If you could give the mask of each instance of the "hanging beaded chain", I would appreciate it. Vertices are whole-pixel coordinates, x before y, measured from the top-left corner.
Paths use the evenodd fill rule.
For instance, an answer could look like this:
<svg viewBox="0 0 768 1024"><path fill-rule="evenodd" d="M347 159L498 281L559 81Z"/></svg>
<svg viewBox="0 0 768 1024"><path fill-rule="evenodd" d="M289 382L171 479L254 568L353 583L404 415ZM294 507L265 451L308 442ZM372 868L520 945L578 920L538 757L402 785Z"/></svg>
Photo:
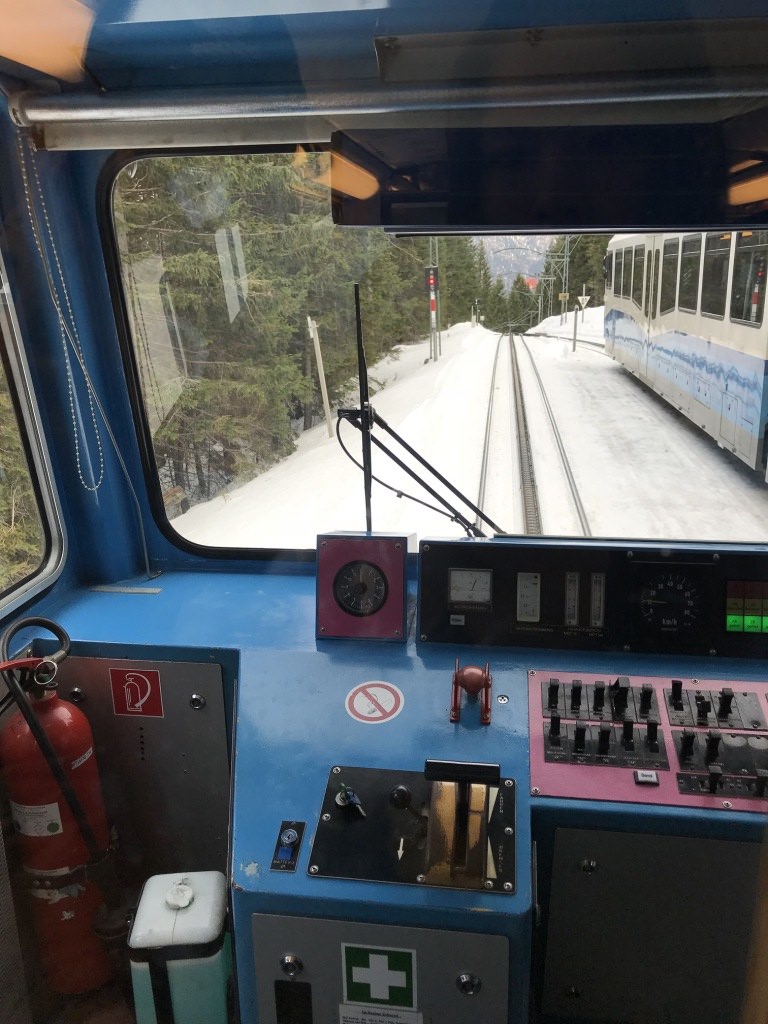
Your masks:
<svg viewBox="0 0 768 1024"><path fill-rule="evenodd" d="M16 140L27 211L37 250L49 280L51 295L57 314L67 377L68 398L71 418L78 476L82 485L87 491L98 492L104 478L104 457L102 443L95 410L91 382L85 366L85 360L81 345L64 275L55 242L35 157L36 148L31 136L18 134ZM84 376L94 436L98 453L98 473L95 483L88 483L82 469L80 432L83 431L83 444L87 451L87 441L83 427L78 427L75 403L75 389L72 366L69 353L70 343ZM51 262L41 234L39 220L35 213L29 174L29 167L33 175L38 209L44 222L47 243L55 265L59 284L54 279ZM66 305L67 320L64 315L59 289Z"/></svg>

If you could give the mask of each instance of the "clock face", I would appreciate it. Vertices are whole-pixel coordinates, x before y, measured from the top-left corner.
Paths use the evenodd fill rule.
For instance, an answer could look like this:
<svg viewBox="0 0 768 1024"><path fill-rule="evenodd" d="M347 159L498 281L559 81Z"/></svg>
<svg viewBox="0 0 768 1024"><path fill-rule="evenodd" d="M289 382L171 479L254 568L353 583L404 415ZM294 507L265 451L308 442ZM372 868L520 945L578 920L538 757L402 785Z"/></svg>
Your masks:
<svg viewBox="0 0 768 1024"><path fill-rule="evenodd" d="M372 615L381 609L386 602L388 589L386 576L380 567L372 562L361 560L347 562L338 570L333 583L333 595L340 608L353 615L363 617Z"/></svg>

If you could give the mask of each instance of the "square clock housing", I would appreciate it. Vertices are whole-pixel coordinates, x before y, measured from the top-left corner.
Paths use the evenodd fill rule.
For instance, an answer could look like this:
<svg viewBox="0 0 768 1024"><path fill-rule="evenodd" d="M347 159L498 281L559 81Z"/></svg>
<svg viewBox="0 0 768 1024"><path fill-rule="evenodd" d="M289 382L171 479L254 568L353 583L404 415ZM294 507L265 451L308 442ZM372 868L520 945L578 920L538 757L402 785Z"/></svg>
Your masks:
<svg viewBox="0 0 768 1024"><path fill-rule="evenodd" d="M407 637L407 536L332 533L317 536L316 638L349 638L396 641L405 641Z"/></svg>

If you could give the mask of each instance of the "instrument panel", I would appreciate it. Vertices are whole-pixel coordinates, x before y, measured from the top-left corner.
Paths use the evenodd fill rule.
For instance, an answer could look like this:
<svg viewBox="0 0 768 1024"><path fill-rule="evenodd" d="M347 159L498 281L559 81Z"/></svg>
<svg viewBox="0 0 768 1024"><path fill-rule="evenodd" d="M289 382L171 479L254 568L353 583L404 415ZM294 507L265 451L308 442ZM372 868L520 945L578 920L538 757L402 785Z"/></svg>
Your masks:
<svg viewBox="0 0 768 1024"><path fill-rule="evenodd" d="M446 643L750 657L768 656L768 573L752 549L715 549L691 545L667 547L613 543L565 542L502 537L484 541L423 541L420 546L418 639L426 643Z"/></svg>

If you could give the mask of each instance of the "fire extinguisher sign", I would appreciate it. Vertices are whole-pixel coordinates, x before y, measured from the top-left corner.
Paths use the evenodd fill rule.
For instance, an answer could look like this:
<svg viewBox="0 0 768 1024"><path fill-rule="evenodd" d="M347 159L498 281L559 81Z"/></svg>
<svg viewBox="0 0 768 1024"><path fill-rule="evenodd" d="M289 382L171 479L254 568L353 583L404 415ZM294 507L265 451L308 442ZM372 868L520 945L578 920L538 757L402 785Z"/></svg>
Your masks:
<svg viewBox="0 0 768 1024"><path fill-rule="evenodd" d="M152 669L139 670L110 668L109 671L114 713L121 716L138 717L164 717L159 671Z"/></svg>

